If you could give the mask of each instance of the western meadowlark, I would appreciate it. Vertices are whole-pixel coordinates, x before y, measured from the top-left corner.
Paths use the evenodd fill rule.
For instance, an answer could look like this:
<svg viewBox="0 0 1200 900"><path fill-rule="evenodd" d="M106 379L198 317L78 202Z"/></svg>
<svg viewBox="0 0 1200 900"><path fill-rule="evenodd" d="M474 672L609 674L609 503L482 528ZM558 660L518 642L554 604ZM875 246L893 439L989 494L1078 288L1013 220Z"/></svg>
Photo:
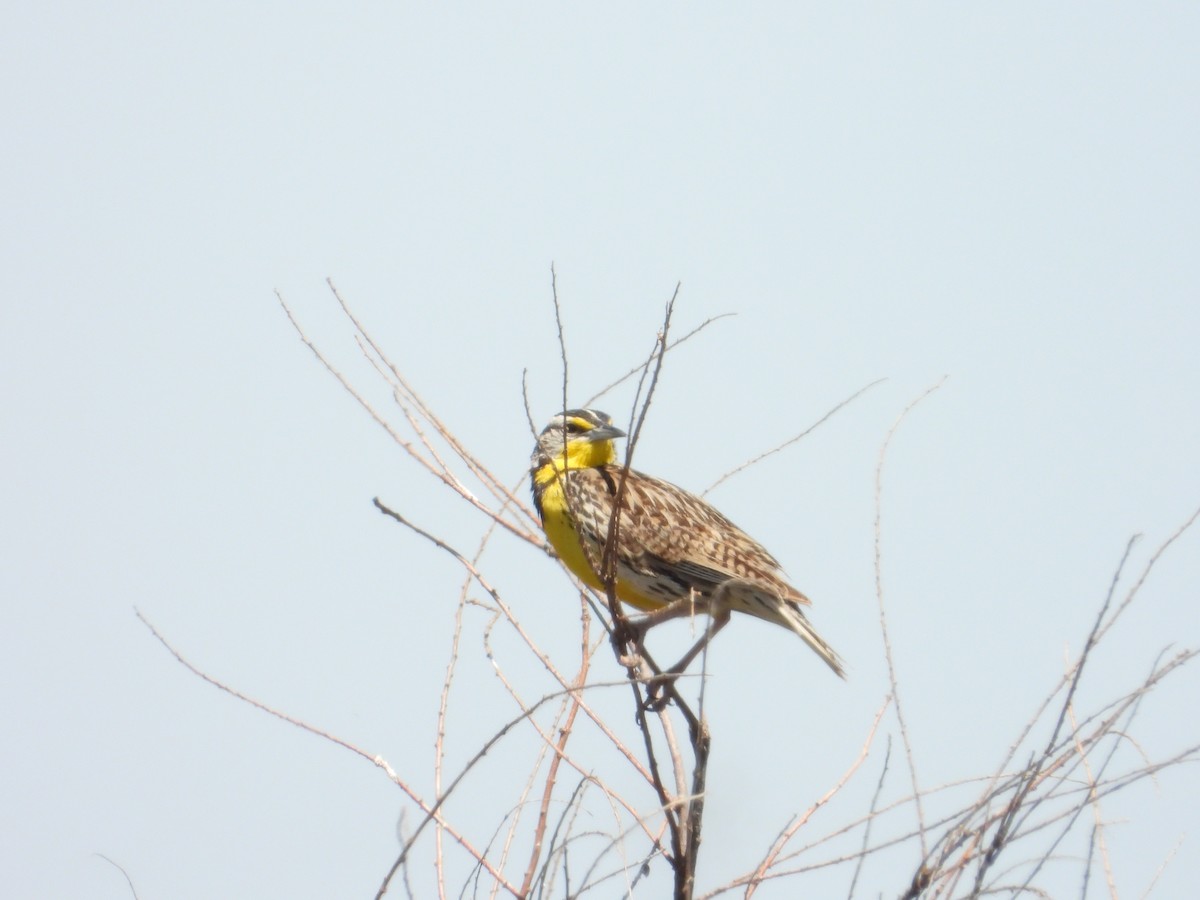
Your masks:
<svg viewBox="0 0 1200 900"><path fill-rule="evenodd" d="M808 598L785 580L778 562L759 544L705 501L667 482L630 469L625 479L615 550L615 593L620 600L648 614L638 625L642 630L673 617L699 611L712 616L713 628L674 669L679 672L727 621L732 611L743 612L787 628L804 640L840 676L845 677L841 659L807 621L802 607L811 604ZM593 589L605 589L599 572L624 466L617 464L614 439L626 436L605 413L591 409L572 409L554 417L540 435L531 458L532 493L546 536L567 568Z"/></svg>

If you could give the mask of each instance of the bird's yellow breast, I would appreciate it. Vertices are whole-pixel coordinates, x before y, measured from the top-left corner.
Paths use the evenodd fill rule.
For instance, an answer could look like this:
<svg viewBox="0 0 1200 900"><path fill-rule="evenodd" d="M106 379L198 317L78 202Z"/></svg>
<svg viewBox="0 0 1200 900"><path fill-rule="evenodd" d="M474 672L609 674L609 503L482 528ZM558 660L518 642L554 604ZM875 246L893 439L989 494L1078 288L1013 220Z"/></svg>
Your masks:
<svg viewBox="0 0 1200 900"><path fill-rule="evenodd" d="M582 548L571 516L561 477L552 477L540 497L544 532L562 561L572 573L590 586L599 589L603 587L593 568L593 564ZM600 560L596 558L595 565L599 566Z"/></svg>
<svg viewBox="0 0 1200 900"><path fill-rule="evenodd" d="M573 574L590 587L602 591L606 588L594 569L600 567L602 548L597 548L591 557L583 550L569 507L563 484L564 476L549 463L536 473L535 480L544 486L540 495L540 501L543 529L550 543L563 563ZM653 610L666 605L661 599L651 597L638 590L625 579L618 577L616 585L617 596L623 601L643 611Z"/></svg>

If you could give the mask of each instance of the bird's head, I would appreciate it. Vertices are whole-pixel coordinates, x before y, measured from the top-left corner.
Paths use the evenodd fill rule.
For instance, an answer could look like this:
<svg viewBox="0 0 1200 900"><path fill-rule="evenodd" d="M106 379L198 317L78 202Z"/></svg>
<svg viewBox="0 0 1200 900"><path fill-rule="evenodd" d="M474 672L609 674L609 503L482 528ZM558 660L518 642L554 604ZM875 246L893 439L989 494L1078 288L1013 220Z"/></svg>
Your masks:
<svg viewBox="0 0 1200 900"><path fill-rule="evenodd" d="M563 468L572 469L595 467L612 463L617 459L614 439L625 436L625 432L612 425L612 419L608 414L592 409L572 409L555 416L540 434L531 461L535 471L553 461Z"/></svg>

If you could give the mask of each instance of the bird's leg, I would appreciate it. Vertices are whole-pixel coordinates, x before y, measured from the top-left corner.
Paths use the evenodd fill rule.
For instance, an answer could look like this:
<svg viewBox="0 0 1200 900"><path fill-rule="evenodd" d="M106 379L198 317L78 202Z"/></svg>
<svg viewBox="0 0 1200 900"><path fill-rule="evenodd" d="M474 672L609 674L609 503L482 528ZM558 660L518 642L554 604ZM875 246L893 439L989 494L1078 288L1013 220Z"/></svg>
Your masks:
<svg viewBox="0 0 1200 900"><path fill-rule="evenodd" d="M647 691L647 707L653 709L660 708L667 698L662 692L663 688L679 677L699 654L704 651L711 639L727 625L731 616L730 610L726 607L710 610L711 617L703 635L684 655L677 663L654 678Z"/></svg>
<svg viewBox="0 0 1200 900"><path fill-rule="evenodd" d="M613 642L621 641L617 649L628 647L630 651L619 656L620 665L633 668L642 654L647 632L655 626L696 612L696 593L692 593L635 619L625 619L626 629L613 632Z"/></svg>
<svg viewBox="0 0 1200 900"><path fill-rule="evenodd" d="M644 643L645 636L652 627L685 615L693 615L698 611L704 612L708 611L707 601L700 601L694 589L687 597L681 598L637 618L626 620L627 629L614 633L614 642L620 640L620 646L630 646L631 653L621 655L619 660L623 665L632 666L636 663L635 655L640 656Z"/></svg>
<svg viewBox="0 0 1200 900"><path fill-rule="evenodd" d="M676 677L684 672L691 663L707 646L710 640L726 626L730 620L731 614L727 608L713 612L709 624L701 638L693 645L677 663L663 673L664 676Z"/></svg>
<svg viewBox="0 0 1200 900"><path fill-rule="evenodd" d="M704 634L675 665L654 676L647 688L646 709L659 710L669 701L671 692L669 689L676 679L685 672L696 656L703 652L710 640L728 624L731 614L727 608L710 612L711 617Z"/></svg>

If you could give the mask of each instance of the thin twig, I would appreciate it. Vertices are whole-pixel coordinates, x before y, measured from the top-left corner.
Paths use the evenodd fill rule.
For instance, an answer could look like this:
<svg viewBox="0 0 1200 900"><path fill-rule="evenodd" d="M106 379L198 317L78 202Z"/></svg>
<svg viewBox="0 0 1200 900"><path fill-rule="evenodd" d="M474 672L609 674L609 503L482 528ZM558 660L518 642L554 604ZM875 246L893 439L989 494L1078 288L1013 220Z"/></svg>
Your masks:
<svg viewBox="0 0 1200 900"><path fill-rule="evenodd" d="M535 827L530 858L522 888L522 897L527 895L538 867L551 799L556 782L559 764L565 755L565 747L572 733L573 725L580 707L577 694L571 694L572 704L565 722L558 731L559 737L545 782L538 822ZM582 689L585 684L590 662L588 647L590 638L589 621L585 611L582 624L580 668L575 681L576 690Z"/></svg>
<svg viewBox="0 0 1200 900"><path fill-rule="evenodd" d="M1140 900L1144 900L1151 895L1156 885L1168 866L1174 859L1183 843L1184 837L1180 836L1176 843L1168 853L1162 862L1156 870L1150 882L1140 896Z"/></svg>
<svg viewBox="0 0 1200 900"><path fill-rule="evenodd" d="M643 361L635 365L619 378L593 395L584 402L584 406L588 407L605 395L632 377L645 370L645 362ZM716 322L737 315L731 312L717 315L709 318L681 337L667 345L664 352L670 352Z"/></svg>
<svg viewBox="0 0 1200 900"><path fill-rule="evenodd" d="M522 511L531 523L536 521L533 511L526 506L464 446L454 433L435 413L391 360L357 317L331 279L327 279L327 284L343 312L355 328L357 342L373 365L393 388L393 396L414 429L431 454L435 454L432 445L425 440L423 430L408 408L410 402L468 468L497 499L506 500ZM445 467L446 474L453 476L449 469ZM386 367L387 373L381 370L380 365Z"/></svg>
<svg viewBox="0 0 1200 900"><path fill-rule="evenodd" d="M460 480L436 466L423 456L412 443L403 437L373 406L332 363L305 333L281 294L277 292L276 296L288 319L301 341L314 355L325 368L372 418L411 457L440 481L485 515L491 518L515 536L536 546L542 546L543 540L528 529L523 528L501 517L480 500Z"/></svg>
<svg viewBox="0 0 1200 900"><path fill-rule="evenodd" d="M138 900L138 895L132 879L126 869L109 857L102 853L97 852L93 854L113 866L124 876L134 900Z"/></svg>
<svg viewBox="0 0 1200 900"><path fill-rule="evenodd" d="M883 472L888 450L892 440L903 421L915 407L940 387L946 381L944 377L927 389L904 409L888 433L880 450L876 471L875 500L874 551L876 592L891 695L895 703L895 708L912 784L920 836L921 856L925 859L927 852L921 796L912 749L898 689L898 683L885 610L882 574L882 508Z"/></svg>
<svg viewBox="0 0 1200 900"><path fill-rule="evenodd" d="M1072 705L1069 711L1075 750L1079 757L1084 769L1086 784L1089 790L1089 804L1093 811L1093 839L1089 847L1089 858L1093 855L1092 842L1098 848L1111 899L1117 900L1117 894L1110 856L1104 834L1104 823L1097 791L1097 777L1092 771L1087 751L1078 735L1078 726Z"/></svg>
<svg viewBox="0 0 1200 900"><path fill-rule="evenodd" d="M704 497L728 479L801 440L845 407L872 388L884 382L887 378L880 378L866 385L834 406L815 422L793 437L747 461L722 475L702 492L699 496Z"/></svg>
<svg viewBox="0 0 1200 900"><path fill-rule="evenodd" d="M883 762L869 808L864 830L859 857L855 866L848 892L848 900L853 900L854 893L866 859L867 850L870 845L870 838L875 818L875 814L889 768L892 745L891 735L889 733Z"/></svg>
<svg viewBox="0 0 1200 900"><path fill-rule="evenodd" d="M557 288L557 279L555 267L551 262L551 279L552 297L561 361L561 376L562 404L561 409L565 412L568 408L568 386L569 382L568 369L568 357L563 325L562 313Z"/></svg>
<svg viewBox="0 0 1200 900"><path fill-rule="evenodd" d="M460 590L455 612L449 659L447 664L440 695L436 726L434 778L434 790L436 795L441 795L445 747L446 725L450 693L459 656L463 623L463 615L468 599L468 589L471 582L468 576ZM436 880L440 897L445 895L445 877L443 843L443 830L440 825L435 827L435 841L434 864Z"/></svg>
<svg viewBox="0 0 1200 900"><path fill-rule="evenodd" d="M440 817L439 810L444 797L433 804L427 802L399 777L382 756L374 756L345 740L319 728L280 711L229 686L200 669L184 657L136 607L136 615L165 649L183 666L202 680L239 700L294 726L331 742L365 759L384 771L397 786L426 813L426 821L436 816L456 841L506 889L515 894L515 889L463 836Z"/></svg>
<svg viewBox="0 0 1200 900"><path fill-rule="evenodd" d="M1113 626L1119 617L1124 613L1140 590L1161 557L1177 540L1195 524L1200 515L1200 506L1155 550L1147 561L1140 576L1127 593L1124 599L1108 621L1103 626L1097 634L1097 640L1103 637Z"/></svg>
<svg viewBox="0 0 1200 900"><path fill-rule="evenodd" d="M981 888L985 876L1009 838L1010 831L1019 811L1023 808L1030 793L1042 780L1046 763L1053 755L1087 662L1100 638L1102 625L1113 600L1120 578L1134 546L1140 535L1135 535L1127 541L1123 554L1111 580L1110 585L1075 665L1069 673L1070 680L1057 719L1041 755L1029 765L1018 790L1014 792L1001 816L987 851L983 855L975 877L976 890ZM1029 877L1037 873L1036 867Z"/></svg>
<svg viewBox="0 0 1200 900"><path fill-rule="evenodd" d="M835 785L819 798L800 816L796 818L779 836L757 867L746 880L747 889L744 896L748 900L752 897L757 888L784 848L801 828L807 824L818 809L824 806L841 791L858 770L867 757L883 716L891 702L890 695L884 701L878 710L857 756Z"/></svg>

